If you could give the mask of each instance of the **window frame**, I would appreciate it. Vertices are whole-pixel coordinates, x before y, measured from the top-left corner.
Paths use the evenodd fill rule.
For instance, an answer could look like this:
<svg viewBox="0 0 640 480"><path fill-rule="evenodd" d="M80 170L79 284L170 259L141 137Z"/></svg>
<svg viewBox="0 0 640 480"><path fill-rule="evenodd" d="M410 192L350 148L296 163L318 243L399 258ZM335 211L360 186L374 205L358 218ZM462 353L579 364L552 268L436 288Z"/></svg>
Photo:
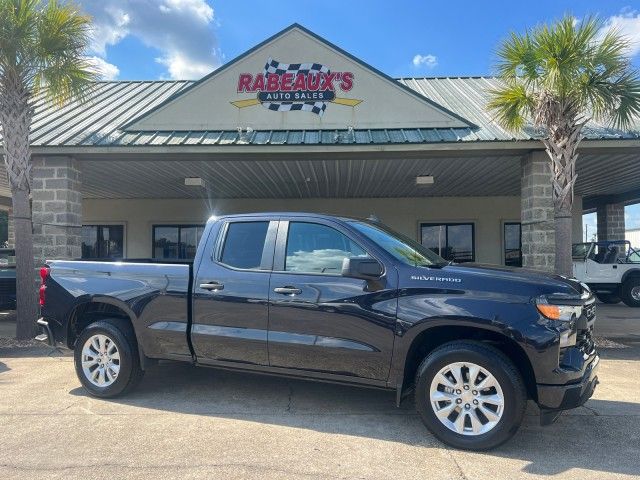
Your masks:
<svg viewBox="0 0 640 480"><path fill-rule="evenodd" d="M386 273L385 263L380 260L378 256L372 254L370 249L365 247L361 242L354 238L350 231L339 224L311 217L300 217L280 220L278 229L274 255L272 272L280 274L298 275L328 277L337 277L344 278L341 273L301 272L285 270L286 262L286 251L288 240L289 227L290 223L304 223L315 224L327 227L337 231L345 236L365 252L372 259L374 259L382 265L383 269L382 278Z"/></svg>
<svg viewBox="0 0 640 480"><path fill-rule="evenodd" d="M520 269L522 266L523 261L522 244L522 222L519 220L505 220L501 222L502 224L501 236L502 238L502 248L501 257L502 265L507 266L506 261L506 225L519 225L520 227L519 249L520 253Z"/></svg>
<svg viewBox="0 0 640 480"><path fill-rule="evenodd" d="M180 239L180 228L202 228L204 236L206 229L206 224L192 223L185 224L177 223L154 223L151 227L152 231L151 252L151 259L155 260L164 261L191 261L194 259L188 258L161 258L155 256L156 228L169 227L178 228L178 251L180 251L180 246L182 243Z"/></svg>
<svg viewBox="0 0 640 480"><path fill-rule="evenodd" d="M454 262L459 263L472 263L476 262L476 236L475 234L476 226L474 221L441 221L435 220L433 221L423 221L419 222L419 241L424 247L423 240L423 227L430 227L445 226L445 245L448 249L448 240L449 236L448 229L449 226L471 226L471 234L472 250L471 259L463 262L457 262L453 259ZM443 258L447 260L441 253L437 253Z"/></svg>
<svg viewBox="0 0 640 480"><path fill-rule="evenodd" d="M85 227L104 227L121 226L123 231L122 240L122 260L127 259L127 226L126 222L120 221L96 221L92 222L82 223L81 228ZM111 257L104 257L86 258L82 257L82 233L81 236L81 258L88 260L93 260L101 258L113 258Z"/></svg>
<svg viewBox="0 0 640 480"><path fill-rule="evenodd" d="M235 271L256 272L271 272L273 265L273 255L278 227L278 220L261 218L244 217L242 218L225 220L223 225L219 229L210 255L211 261L224 268ZM243 268L237 267L224 263L221 259L225 244L227 239L227 235L230 225L234 223L266 223L268 224L264 242L260 265L258 268Z"/></svg>

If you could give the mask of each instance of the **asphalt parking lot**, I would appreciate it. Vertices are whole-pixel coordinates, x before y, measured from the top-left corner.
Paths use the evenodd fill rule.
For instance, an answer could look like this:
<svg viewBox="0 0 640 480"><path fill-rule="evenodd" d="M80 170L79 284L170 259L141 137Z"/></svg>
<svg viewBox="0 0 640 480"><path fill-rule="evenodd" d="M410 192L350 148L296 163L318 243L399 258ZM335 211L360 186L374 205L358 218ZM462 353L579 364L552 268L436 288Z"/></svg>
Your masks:
<svg viewBox="0 0 640 480"><path fill-rule="evenodd" d="M413 410L412 401L405 401L400 409L394 407L394 393L270 377L225 372L169 363L149 369L139 389L124 398L106 401L88 397L78 385L70 355L44 347L0 348L0 479L65 478L183 478L421 478L502 479L547 477L604 479L640 476L640 320L632 309L606 307L601 309L629 324L630 332L618 331L615 317L602 322L599 336L611 329L609 348L602 349L601 384L585 407L564 414L553 426L539 427L535 406L530 406L523 427L509 443L489 453L469 453L446 448L427 431Z"/></svg>

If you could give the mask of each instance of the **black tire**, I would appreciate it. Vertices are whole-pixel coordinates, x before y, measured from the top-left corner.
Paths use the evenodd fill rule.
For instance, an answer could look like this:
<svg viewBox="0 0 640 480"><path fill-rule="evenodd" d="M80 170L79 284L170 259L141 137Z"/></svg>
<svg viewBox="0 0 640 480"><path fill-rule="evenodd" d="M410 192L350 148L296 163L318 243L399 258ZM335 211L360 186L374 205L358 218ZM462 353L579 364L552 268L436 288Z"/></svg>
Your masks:
<svg viewBox="0 0 640 480"><path fill-rule="evenodd" d="M616 304L620 302L621 300L620 296L616 294L612 293L596 293L596 296L600 302L607 304Z"/></svg>
<svg viewBox="0 0 640 480"><path fill-rule="evenodd" d="M74 361L76 373L83 386L91 395L102 398L109 398L124 394L132 390L141 380L144 374L140 362L135 334L131 326L119 319L106 319L89 324L79 335L76 342L74 352ZM102 387L94 384L85 376L82 365L82 350L87 340L98 334L105 335L114 343L120 356L119 363L120 370L115 380L110 385Z"/></svg>
<svg viewBox="0 0 640 480"><path fill-rule="evenodd" d="M632 307L640 307L640 297L638 297L638 293L640 289L640 276L634 276L626 279L622 286L622 300L627 306Z"/></svg>
<svg viewBox="0 0 640 480"><path fill-rule="evenodd" d="M492 449L505 442L515 434L521 424L527 401L526 389L520 374L511 361L500 351L488 345L467 341L457 341L448 343L431 352L423 361L418 368L415 381L415 398L416 408L427 428L439 439L445 443L456 448L476 451ZM493 375L503 390L504 404L502 416L496 425L486 433L475 435L466 435L452 431L438 419L431 404L429 391L433 380L440 370L454 362L469 362L480 366Z"/></svg>

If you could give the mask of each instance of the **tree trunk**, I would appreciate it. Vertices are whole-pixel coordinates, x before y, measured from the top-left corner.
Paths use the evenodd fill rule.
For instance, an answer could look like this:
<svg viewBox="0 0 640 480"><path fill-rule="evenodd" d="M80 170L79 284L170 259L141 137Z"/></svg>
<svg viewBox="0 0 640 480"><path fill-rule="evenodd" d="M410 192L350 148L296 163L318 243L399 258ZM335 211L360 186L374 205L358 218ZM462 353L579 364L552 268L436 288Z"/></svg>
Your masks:
<svg viewBox="0 0 640 480"><path fill-rule="evenodd" d="M39 313L37 289L37 275L34 263L31 212L28 190L13 190L12 195L15 234L16 270L17 315L16 338L21 339L31 339L37 334L38 330L36 322Z"/></svg>
<svg viewBox="0 0 640 480"><path fill-rule="evenodd" d="M36 322L38 314L37 275L34 264L33 245L32 213L29 199L31 170L31 160L29 136L32 114L32 110L29 104L29 91L23 80L17 76L6 75L3 83L4 90L0 96L0 123L2 127L4 160L9 184L11 188L13 207L13 218L15 230L17 321L16 335L18 339L32 339L38 330Z"/></svg>
<svg viewBox="0 0 640 480"><path fill-rule="evenodd" d="M569 277L573 277L572 248L572 218L571 211L555 212L555 273Z"/></svg>
<svg viewBox="0 0 640 480"><path fill-rule="evenodd" d="M581 139L581 131L585 122L578 121L572 109L557 103L548 105L549 109L555 109L559 111L549 113L549 118L553 118L553 123L547 126L549 137L542 140L550 160L551 181L555 218L555 273L571 277L573 276L572 253L572 210L574 195L574 186L577 178L576 165L578 156L577 149Z"/></svg>

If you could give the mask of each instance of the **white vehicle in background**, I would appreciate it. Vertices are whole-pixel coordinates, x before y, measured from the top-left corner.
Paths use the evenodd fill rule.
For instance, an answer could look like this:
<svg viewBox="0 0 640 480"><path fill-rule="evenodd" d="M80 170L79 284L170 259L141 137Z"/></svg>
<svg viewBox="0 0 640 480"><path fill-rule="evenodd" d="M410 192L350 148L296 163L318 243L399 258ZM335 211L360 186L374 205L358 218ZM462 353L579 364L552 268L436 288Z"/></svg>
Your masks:
<svg viewBox="0 0 640 480"><path fill-rule="evenodd" d="M618 241L607 241L573 244L573 273L575 278L588 285L601 302L612 304L622 301L630 307L640 307L640 251L632 248L630 242L625 240Z"/></svg>

